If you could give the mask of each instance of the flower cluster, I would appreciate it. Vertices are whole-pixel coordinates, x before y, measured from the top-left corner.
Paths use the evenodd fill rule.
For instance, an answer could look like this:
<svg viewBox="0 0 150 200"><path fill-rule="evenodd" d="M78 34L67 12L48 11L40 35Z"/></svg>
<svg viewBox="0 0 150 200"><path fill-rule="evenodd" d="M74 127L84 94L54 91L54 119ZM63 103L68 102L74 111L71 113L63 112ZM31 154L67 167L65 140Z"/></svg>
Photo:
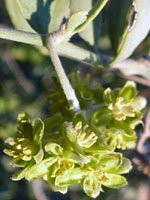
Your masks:
<svg viewBox="0 0 150 200"><path fill-rule="evenodd" d="M141 119L142 119L142 110L146 105L146 101L144 97L137 96L137 92L135 83L131 81L128 81L124 86L122 89L116 89L113 91L109 88L107 88L104 92L104 105L101 106L99 110L98 110L94 113L92 118L92 122L96 129L102 137L105 143L114 147L120 149L132 148L135 147L136 137L136 133L134 129L138 124L143 123Z"/></svg>
<svg viewBox="0 0 150 200"><path fill-rule="evenodd" d="M32 123L30 117L27 113L20 113L17 118L18 122L17 130L16 134L14 138L8 138L5 142L8 148L3 150L5 151L3 152L12 157L11 166L18 167L24 167L24 168L21 172L14 175L13 180L19 180L23 178L25 173L32 164L40 162L43 158L44 154L44 152L42 148L42 140L41 142L44 132L44 123L39 119L35 119Z"/></svg>
<svg viewBox="0 0 150 200"><path fill-rule="evenodd" d="M89 106L90 111L82 111L76 114L70 113L68 107L65 117L65 109L58 114L58 109L53 109L54 115L43 122L39 119L32 121L28 115L24 113L19 114L18 119L18 126L15 138L8 138L6 141L7 149L4 150L5 153L12 157L11 165L19 167L23 167L23 169L15 174L14 173L13 180L19 180L25 177L28 180L33 180L41 177L48 182L54 191L58 191L64 194L68 191L68 186L76 183L80 184L83 189L88 196L95 198L99 195L102 190L102 185L111 188L117 188L125 185L128 181L121 175L129 172L132 167L130 161L120 153L115 151L117 149L122 149L131 148L135 146L136 137L135 126L142 122L142 110L146 104L145 98L137 97L136 87L134 82L128 81L123 88L111 91L109 88L105 90L101 88L90 88L85 85L80 87L76 84L76 93L78 93L80 101L83 103L83 110L88 109L88 105L93 104ZM95 106L99 108L95 112ZM58 118L59 123L56 123ZM97 100L99 96L101 99ZM99 91L101 93L97 95Z"/></svg>

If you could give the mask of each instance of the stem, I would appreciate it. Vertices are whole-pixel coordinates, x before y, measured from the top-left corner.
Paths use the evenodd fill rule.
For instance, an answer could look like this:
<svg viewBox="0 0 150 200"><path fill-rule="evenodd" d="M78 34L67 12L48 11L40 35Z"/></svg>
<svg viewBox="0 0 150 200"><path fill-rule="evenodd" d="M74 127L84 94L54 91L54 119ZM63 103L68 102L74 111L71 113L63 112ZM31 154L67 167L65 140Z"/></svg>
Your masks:
<svg viewBox="0 0 150 200"><path fill-rule="evenodd" d="M145 123L144 132L141 136L141 138L140 138L138 143L137 146L137 151L140 153L146 153L146 151L144 147L144 144L147 139L150 138L150 109L149 107L148 112L145 118Z"/></svg>
<svg viewBox="0 0 150 200"><path fill-rule="evenodd" d="M42 35L41 35L37 33L30 33L22 31L19 31L11 28L5 27L7 26L0 25L0 38L18 42L20 42L28 44L40 46L40 48L41 52L47 55L48 54L47 50L44 46L43 38L46 36ZM92 66L99 65L101 62L98 56L94 53L88 50L86 50L80 47L68 42L66 42L57 46L57 50L58 54L63 56L66 57L76 60L80 62L83 62Z"/></svg>
<svg viewBox="0 0 150 200"><path fill-rule="evenodd" d="M32 185L35 196L37 200L48 200L49 199L50 200L50 198L47 198L47 197L44 193L42 186L42 184L40 180L36 180L32 182Z"/></svg>
<svg viewBox="0 0 150 200"><path fill-rule="evenodd" d="M11 28L5 27L7 26L0 25L0 38L14 41L19 42L21 42L34 45L42 46L44 45L42 39L43 36L39 34L35 33L31 33L22 31L19 31Z"/></svg>
<svg viewBox="0 0 150 200"><path fill-rule="evenodd" d="M74 110L76 112L80 111L80 108L79 103L74 90L70 84L70 83L66 75L60 60L57 54L56 49L55 42L54 44L53 34L48 34L46 38L46 43L48 50L50 54L51 59L53 63L58 76L60 82L65 94L68 101L70 105L70 109Z"/></svg>

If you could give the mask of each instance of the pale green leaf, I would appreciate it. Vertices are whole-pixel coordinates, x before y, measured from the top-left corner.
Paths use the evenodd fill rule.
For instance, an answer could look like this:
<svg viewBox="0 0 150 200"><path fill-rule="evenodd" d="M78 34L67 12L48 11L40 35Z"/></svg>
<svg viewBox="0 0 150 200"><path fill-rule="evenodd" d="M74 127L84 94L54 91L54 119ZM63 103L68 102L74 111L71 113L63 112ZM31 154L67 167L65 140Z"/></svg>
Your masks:
<svg viewBox="0 0 150 200"><path fill-rule="evenodd" d="M14 174L13 175L11 179L14 181L18 181L24 178L27 171L30 169L31 165L27 166L27 167L23 169L18 172L17 172Z"/></svg>
<svg viewBox="0 0 150 200"><path fill-rule="evenodd" d="M17 160L13 158L10 163L11 166L16 167L25 167L27 164L27 162L22 160Z"/></svg>
<svg viewBox="0 0 150 200"><path fill-rule="evenodd" d="M65 160L70 162L77 163L82 166L84 166L82 165L86 163L90 161L89 160L88 158L83 156L80 154L76 154L70 151L65 151L64 150L63 155L65 158Z"/></svg>
<svg viewBox="0 0 150 200"><path fill-rule="evenodd" d="M49 172L49 167L57 160L53 157L49 157L51 158L48 158L44 160L43 160L37 164L34 164L27 172L25 176L25 177L27 180L31 180L42 177L43 176Z"/></svg>
<svg viewBox="0 0 150 200"><path fill-rule="evenodd" d="M112 62L112 63L117 62L124 60L130 56L136 48L144 39L147 35L150 30L150 14L149 10L150 6L150 1L148 0L134 0L131 6L128 7L130 8L126 10L126 14L122 18L123 21L121 27L122 25L122 32L119 33L119 38L120 36L118 47L117 45L117 49L116 56ZM126 2L127 1L123 1L120 3L122 3L118 9L119 9L121 13L124 9L124 6ZM119 15L116 17L119 19L122 17ZM112 4L115 3L117 4L116 1L112 1ZM116 12L115 10L112 12ZM119 2L121 0L117 1Z"/></svg>
<svg viewBox="0 0 150 200"><path fill-rule="evenodd" d="M79 33L80 37L86 41L91 45L93 45L97 43L99 36L100 32L101 18L101 14L97 16L95 20L88 25L85 29L86 30L84 30ZM71 0L71 6L70 4L71 10L72 12L76 12L80 10L84 10L89 12L92 9L93 5L98 1L96 0L97 1L89 0L78 0L74 1L76 0Z"/></svg>
<svg viewBox="0 0 150 200"><path fill-rule="evenodd" d="M135 129L136 126L140 124L144 127L144 124L142 120L140 119L134 119L136 120L132 120L130 123L130 125L131 129ZM142 97L141 96L141 98L142 98Z"/></svg>
<svg viewBox="0 0 150 200"><path fill-rule="evenodd" d="M129 173L129 172L132 168L131 161L128 159L124 157L123 157L121 166L117 169L116 170L117 175L118 174L122 174Z"/></svg>
<svg viewBox="0 0 150 200"><path fill-rule="evenodd" d="M51 177L50 177L48 174L46 178L47 180L50 185L50 186L54 192L59 192L63 194L66 194L68 189L68 188L69 187L65 186L60 187L62 186L56 186L55 183L55 179Z"/></svg>
<svg viewBox="0 0 150 200"><path fill-rule="evenodd" d="M50 8L52 1L53 0L41 0L43 1L35 0L17 0L17 2L24 18L27 20L34 30L35 30L40 33L48 33L48 28L50 21Z"/></svg>
<svg viewBox="0 0 150 200"><path fill-rule="evenodd" d="M107 138L106 140L108 144L114 147L125 150L127 148L134 148L136 143L135 144L136 140L136 136L135 133L130 127L127 123L123 123L121 126L124 124L125 128L119 129L120 124L119 123L118 121L116 124L116 127L118 128L112 127L106 131ZM129 133L130 135L127 134Z"/></svg>
<svg viewBox="0 0 150 200"><path fill-rule="evenodd" d="M74 34L82 31L88 26L86 25L90 25L88 24L93 21L98 15L102 10L106 4L107 4L108 0L100 0L96 1L96 2L92 8L88 13L87 20L80 25L75 29Z"/></svg>
<svg viewBox="0 0 150 200"><path fill-rule="evenodd" d="M108 153L113 151L114 149L114 148L108 145L94 145L94 146L83 150L86 152L95 153Z"/></svg>
<svg viewBox="0 0 150 200"><path fill-rule="evenodd" d="M42 160L44 156L44 152L41 146L40 145L40 149L38 153L34 156L33 156L36 163L39 163L41 160L42 162Z"/></svg>
<svg viewBox="0 0 150 200"><path fill-rule="evenodd" d="M21 12L19 6L18 8L17 0L5 0L7 9L10 16L11 20L13 24L16 28L17 29L23 31L31 32L35 32L24 18Z"/></svg>
<svg viewBox="0 0 150 200"><path fill-rule="evenodd" d="M100 193L102 191L101 184L98 180L97 181L95 176L95 179L90 177L91 176L89 176L85 178L82 183L82 186L84 190L87 195L93 198L96 198Z"/></svg>
<svg viewBox="0 0 150 200"><path fill-rule="evenodd" d="M110 0L108 4L107 14L107 18L106 18L108 26L109 35L110 37L113 50L115 53L116 55L118 47L124 30L125 25L125 21L130 5L131 7L131 1L133 0Z"/></svg>
<svg viewBox="0 0 150 200"><path fill-rule="evenodd" d="M45 146L45 151L50 154L53 154L57 156L58 155L62 155L63 151L63 148L59 145L58 144L49 142L49 144L48 142Z"/></svg>
<svg viewBox="0 0 150 200"><path fill-rule="evenodd" d="M70 4L69 0L54 0L51 5L50 10L51 20L49 26L49 32L51 32L55 31L59 29L61 24L63 21L63 19L68 17L70 13L69 4Z"/></svg>
<svg viewBox="0 0 150 200"><path fill-rule="evenodd" d="M106 173L104 174L107 179L102 182L103 185L110 188L118 188L126 185L127 183L126 179L122 176L116 174Z"/></svg>
<svg viewBox="0 0 150 200"><path fill-rule="evenodd" d="M121 90L119 96L125 98L123 99L127 102L130 101L136 97L137 93L136 86L135 82L131 81L127 81L123 88Z"/></svg>
<svg viewBox="0 0 150 200"><path fill-rule="evenodd" d="M117 168L119 168L122 162L122 154L118 153L110 153L112 154L107 154L100 158L100 167L102 171L113 173L116 169L117 171Z"/></svg>
<svg viewBox="0 0 150 200"><path fill-rule="evenodd" d="M84 171L79 168L74 168L72 169L67 171L67 172L62 175L57 176L55 182L56 185L59 186L65 186L73 184L80 181L83 177L84 175Z"/></svg>
<svg viewBox="0 0 150 200"><path fill-rule="evenodd" d="M144 109L147 103L146 99L144 97L140 96L139 96L135 98L131 103L134 109L139 111L143 109L143 107Z"/></svg>
<svg viewBox="0 0 150 200"><path fill-rule="evenodd" d="M88 12L86 11L79 11L75 13L69 18L69 19L67 27L67 32L73 32L75 29L77 27L81 24L86 21Z"/></svg>
<svg viewBox="0 0 150 200"><path fill-rule="evenodd" d="M60 56L61 55L67 57L68 57L75 60L82 61L83 63L87 63L88 65L95 66L100 65L101 63L100 57L96 55L96 54L85 49L73 44L68 42L63 42L65 43L62 43L56 47L57 50Z"/></svg>

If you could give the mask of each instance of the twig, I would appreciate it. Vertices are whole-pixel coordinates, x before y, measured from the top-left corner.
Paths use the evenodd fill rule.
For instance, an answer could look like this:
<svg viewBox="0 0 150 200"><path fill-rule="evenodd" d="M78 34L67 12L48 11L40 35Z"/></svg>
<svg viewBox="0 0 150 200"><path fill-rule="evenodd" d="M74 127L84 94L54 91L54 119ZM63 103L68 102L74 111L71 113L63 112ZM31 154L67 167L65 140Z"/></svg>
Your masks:
<svg viewBox="0 0 150 200"><path fill-rule="evenodd" d="M136 76L128 76L123 74L119 72L119 76L120 75L125 78L131 80L132 80L143 85L150 87L150 81L146 79Z"/></svg>
<svg viewBox="0 0 150 200"><path fill-rule="evenodd" d="M143 173L149 177L150 177L150 162L148 158L145 154L142 154L136 151L136 150L132 152L134 153L133 154L134 156L132 160L137 166L137 168L138 170L143 172Z"/></svg>
<svg viewBox="0 0 150 200"><path fill-rule="evenodd" d="M147 89L144 89L140 91L139 92L139 96L143 96L148 99L150 99L150 89L149 88L145 88Z"/></svg>
<svg viewBox="0 0 150 200"><path fill-rule="evenodd" d="M141 185L140 184L139 190L138 188L136 200L149 200L150 198L150 196L149 185L144 183Z"/></svg>
<svg viewBox="0 0 150 200"><path fill-rule="evenodd" d="M48 198L47 198L42 189L42 185L40 180L36 180L32 182L32 185L35 196L37 200L48 200ZM49 199L50 200L50 197Z"/></svg>
<svg viewBox="0 0 150 200"><path fill-rule="evenodd" d="M69 104L72 106L69 108L76 112L80 111L80 107L79 102L75 94L75 92L70 83L66 75L60 60L57 54L56 49L55 43L54 41L53 34L48 34L48 36L46 38L46 44L50 54L50 56L56 71L60 82L65 94Z"/></svg>
<svg viewBox="0 0 150 200"><path fill-rule="evenodd" d="M142 134L140 139L139 140L138 144L137 145L137 151L140 153L146 153L146 151L144 147L144 144L147 139L150 138L150 107L149 109L145 119L145 126L143 134Z"/></svg>

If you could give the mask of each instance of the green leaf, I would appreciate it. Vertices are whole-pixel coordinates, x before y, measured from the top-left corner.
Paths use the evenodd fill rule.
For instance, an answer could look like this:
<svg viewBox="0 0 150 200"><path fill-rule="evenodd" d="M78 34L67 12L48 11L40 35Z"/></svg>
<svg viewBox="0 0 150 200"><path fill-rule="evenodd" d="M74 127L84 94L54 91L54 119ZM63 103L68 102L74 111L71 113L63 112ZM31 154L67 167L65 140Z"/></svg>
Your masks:
<svg viewBox="0 0 150 200"><path fill-rule="evenodd" d="M96 176L95 179L92 178L88 176L88 177L85 178L82 183L82 186L84 190L87 195L93 198L96 198L100 193L102 191L101 184L100 182L96 180Z"/></svg>
<svg viewBox="0 0 150 200"><path fill-rule="evenodd" d="M73 184L78 182L82 179L84 175L84 171L79 168L74 168L70 170L69 170L65 173L62 175L57 176L55 182L56 185L59 186L65 186Z"/></svg>
<svg viewBox="0 0 150 200"><path fill-rule="evenodd" d="M88 13L87 20L76 28L74 32L74 34L84 30L91 21L94 20L104 7L108 1L109 0L98 0L94 6Z"/></svg>
<svg viewBox="0 0 150 200"><path fill-rule="evenodd" d="M130 5L130 1L126 1L122 0L122 1L118 0L117 2L113 0L112 2L111 0L111 5L110 10L115 13L115 18L113 18L113 15L109 17L111 17L113 21L117 20L116 21L117 25L116 27L114 23L111 24L115 26L111 26L109 27L114 31L118 25L119 26L121 27L115 36L115 37L119 36L119 41L117 45L117 49L116 56L113 60L112 63L117 62L124 60L130 56L136 48L144 39L147 35L150 29L150 19L149 21L150 15L149 9L150 5L150 1L148 0L133 0L131 6ZM120 7L116 7L116 9L113 8L114 4L115 4ZM121 24L117 23L119 18L121 20ZM121 12L125 14L122 16Z"/></svg>
<svg viewBox="0 0 150 200"><path fill-rule="evenodd" d="M90 66L95 66L100 65L101 61L99 56L98 56L92 52L90 52L87 50L71 43L67 42L63 43L62 43L56 47L56 48L60 55L62 55L68 57L67 55L69 55L69 59L70 58L80 61L82 60L83 62L92 65Z"/></svg>
<svg viewBox="0 0 150 200"><path fill-rule="evenodd" d="M69 4L70 4L69 0L54 0L51 5L50 10L51 20L49 26L49 32L51 32L55 31L59 29L61 24L63 21L64 17L68 18L66 17L68 17L70 13Z"/></svg>
<svg viewBox="0 0 150 200"><path fill-rule="evenodd" d="M47 153L57 155L55 156L62 155L63 151L63 148L59 145L55 143L50 143L52 142L48 143L45 145L45 150Z"/></svg>
<svg viewBox="0 0 150 200"><path fill-rule="evenodd" d="M34 156L33 156L36 163L37 163L41 162L44 156L44 152L41 146L40 145L40 149L38 153Z"/></svg>
<svg viewBox="0 0 150 200"><path fill-rule="evenodd" d="M25 176L25 177L27 180L31 180L42 177L43 176L49 172L49 167L57 160L53 157L49 157L51 158L48 158L44 160L43 160L37 164L33 165L27 172Z"/></svg>
<svg viewBox="0 0 150 200"><path fill-rule="evenodd" d="M127 128L126 127L121 129L119 129L119 124L118 122L116 126L117 128L112 127L106 131L106 140L108 144L116 148L117 148L121 149L120 148L124 150L127 148L131 148L135 147L136 137L135 133L131 128L132 134L133 135L128 135L128 131L127 133L125 132L129 128L130 130L129 124ZM126 130L124 130L125 128ZM124 125L125 127L125 124Z"/></svg>
<svg viewBox="0 0 150 200"><path fill-rule="evenodd" d="M145 108L145 107L147 103L146 99L143 97L139 96L135 98L131 103L133 107L135 110L140 111L144 108Z"/></svg>
<svg viewBox="0 0 150 200"><path fill-rule="evenodd" d="M32 125L28 122L23 120L19 122L17 123L19 123L17 127L17 135L21 137L28 138L32 141L33 139Z"/></svg>
<svg viewBox="0 0 150 200"><path fill-rule="evenodd" d="M79 11L75 13L69 18L69 19L67 27L67 32L73 32L75 29L77 27L81 24L86 21L88 12L86 11Z"/></svg>
<svg viewBox="0 0 150 200"><path fill-rule="evenodd" d="M48 182L49 183L51 188L52 188L54 192L59 192L63 194L66 194L68 190L68 187L66 186L60 187L62 186L56 186L55 183L55 179L51 177L50 177L48 174L46 178Z"/></svg>
<svg viewBox="0 0 150 200"><path fill-rule="evenodd" d="M104 92L104 101L106 105L109 105L115 103L115 97L113 93L110 88L107 88Z"/></svg>
<svg viewBox="0 0 150 200"><path fill-rule="evenodd" d="M115 125L116 129L118 129L119 132L120 130L123 134L123 131L126 135L131 136L135 136L135 131L131 128L129 123L127 122L129 121L115 121ZM114 134L115 132L115 127L114 129ZM112 130L113 132L113 128L112 126ZM117 130L116 131L117 133Z"/></svg>
<svg viewBox="0 0 150 200"><path fill-rule="evenodd" d="M96 126L100 126L105 125L109 123L110 123L113 118L112 116L106 107L103 107L101 108L94 113L92 117L92 123Z"/></svg>
<svg viewBox="0 0 150 200"><path fill-rule="evenodd" d="M110 153L112 154L107 154L102 157L100 157L100 167L102 171L107 172L113 173L117 168L119 168L122 162L122 154L118 153Z"/></svg>
<svg viewBox="0 0 150 200"><path fill-rule="evenodd" d="M116 173L119 174L124 174L129 172L132 168L131 161L128 159L124 157L122 159L122 163L120 167L117 169L116 168Z"/></svg>
<svg viewBox="0 0 150 200"><path fill-rule="evenodd" d="M144 127L144 124L142 120L140 119L134 119L136 120L132 120L130 123L130 125L131 129L135 129L136 126L140 124Z"/></svg>
<svg viewBox="0 0 150 200"><path fill-rule="evenodd" d="M32 3L31 0L17 0L17 2L24 18L25 18L32 27L35 30L40 33L48 33L48 28L50 21L50 8L52 1L53 0L32 0Z"/></svg>
<svg viewBox="0 0 150 200"><path fill-rule="evenodd" d="M32 124L33 128L33 140L36 145L39 145L41 141L44 134L44 124L42 120L40 119L35 119Z"/></svg>
<svg viewBox="0 0 150 200"><path fill-rule="evenodd" d="M93 98L95 104L103 104L104 102L103 103L103 98L104 88L100 87L94 87L96 88L92 88Z"/></svg>
<svg viewBox="0 0 150 200"><path fill-rule="evenodd" d="M14 174L13 175L11 179L14 181L18 181L24 178L26 173L30 168L32 166L30 163L30 165L23 169L18 172L17 172Z"/></svg>
<svg viewBox="0 0 150 200"><path fill-rule="evenodd" d="M105 145L93 145L95 146L85 149L84 147L84 151L86 152L95 153L108 153L113 151L114 149L114 148L108 145L109 146Z"/></svg>
<svg viewBox="0 0 150 200"><path fill-rule="evenodd" d="M106 173L104 174L107 179L102 182L103 185L110 188L118 188L126 185L127 183L126 179L122 176L114 174L108 173Z"/></svg>
<svg viewBox="0 0 150 200"><path fill-rule="evenodd" d="M117 54L117 50L121 39L122 34L123 34L126 21L127 20L125 20L128 13L129 9L131 5L131 1L133 0L125 0L127 1L121 0L110 0L108 4L107 14L107 18L106 18L108 26L109 35L111 40L113 51L114 49L115 54Z"/></svg>
<svg viewBox="0 0 150 200"><path fill-rule="evenodd" d="M131 81L127 81L123 88L121 90L119 96L125 98L123 99L127 102L130 101L136 97L137 93L136 86L135 82Z"/></svg>
<svg viewBox="0 0 150 200"><path fill-rule="evenodd" d="M14 167L25 167L27 164L27 162L22 160L17 160L13 158L10 163L10 165L12 165Z"/></svg>
<svg viewBox="0 0 150 200"><path fill-rule="evenodd" d="M17 0L5 0L7 9L10 17L13 24L16 28L16 29L28 32L35 32L24 18L22 15L22 14L19 7L18 8Z"/></svg>
<svg viewBox="0 0 150 200"><path fill-rule="evenodd" d="M87 158L82 156L83 155L72 153L74 152L69 151L65 151L64 150L63 155L66 161L76 163L83 166L85 160Z"/></svg>
<svg viewBox="0 0 150 200"><path fill-rule="evenodd" d="M86 41L91 45L97 44L100 32L101 18L102 20L101 14L99 14L94 21L91 22L85 29L86 30L84 30L79 33L80 37ZM95 4L97 0L91 1L93 0L75 0L77 1L71 0L71 6L70 4L71 10L72 12L76 12L80 10L84 10L89 12L92 8L93 4Z"/></svg>

